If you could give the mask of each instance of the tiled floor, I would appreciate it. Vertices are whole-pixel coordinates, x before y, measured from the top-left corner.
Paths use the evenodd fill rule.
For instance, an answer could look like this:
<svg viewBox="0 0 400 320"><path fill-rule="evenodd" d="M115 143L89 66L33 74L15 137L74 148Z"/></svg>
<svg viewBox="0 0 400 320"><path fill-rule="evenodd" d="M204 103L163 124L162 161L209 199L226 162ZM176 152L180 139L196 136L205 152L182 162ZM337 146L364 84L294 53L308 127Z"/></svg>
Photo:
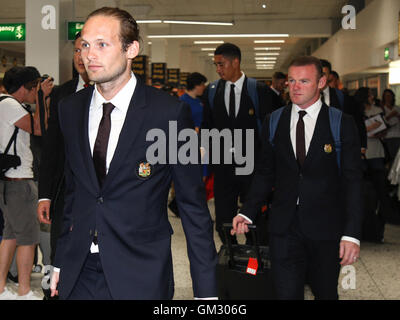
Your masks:
<svg viewBox="0 0 400 320"><path fill-rule="evenodd" d="M385 240L384 244L378 244L362 242L360 259L354 265L354 269L346 270L342 269L339 281L339 293L340 299L347 300L396 300L400 299L400 226L394 225L386 225ZM187 255L185 238L180 219L176 217L170 212L169 216L171 224L174 230L172 241L173 258L175 281L175 300L185 300L194 298L191 285L191 280ZM42 274L32 274L32 287L35 292L42 295L41 284ZM305 299L313 299L311 292L307 287L305 291ZM215 233L215 241L217 250L221 247L221 242ZM212 201L209 202L211 216L214 217L214 206ZM8 283L9 288L15 290L16 288L14 284ZM351 276L355 273L355 277Z"/></svg>

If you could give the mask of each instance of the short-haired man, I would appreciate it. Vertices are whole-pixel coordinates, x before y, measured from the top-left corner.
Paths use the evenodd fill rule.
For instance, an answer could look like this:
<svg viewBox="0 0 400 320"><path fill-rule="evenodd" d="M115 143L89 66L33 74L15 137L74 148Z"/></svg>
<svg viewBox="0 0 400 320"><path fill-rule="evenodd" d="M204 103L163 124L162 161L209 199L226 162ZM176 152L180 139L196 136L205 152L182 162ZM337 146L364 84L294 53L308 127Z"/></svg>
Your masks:
<svg viewBox="0 0 400 320"><path fill-rule="evenodd" d="M147 86L138 80L131 71L132 61L139 53L139 31L136 22L129 13L121 9L104 7L92 12L86 21L82 30L82 58L90 79L95 82L95 86L87 88L65 98L59 105L60 128L64 138L66 190L63 227L58 241L54 264L60 270L53 273L51 284L52 295L59 293L61 299L172 299L174 290L171 245L172 229L168 221L167 202L170 185L174 183L181 219L186 236L195 298L216 298L216 270L217 256L213 240L212 223L205 198L205 193L198 164L183 164L167 158L167 163L155 163L147 159L147 152L154 142L147 139L147 133L153 129L162 130L167 140L176 138L170 137L169 128L171 121L176 123L178 131L193 128L189 106L160 90ZM184 142L176 141L179 148Z"/></svg>
<svg viewBox="0 0 400 320"><path fill-rule="evenodd" d="M336 71L332 70L331 71L328 78L328 84L331 88L340 89L339 87L340 85L340 80L339 75Z"/></svg>
<svg viewBox="0 0 400 320"><path fill-rule="evenodd" d="M244 202L248 194L249 188L253 173L246 175L238 175L236 169L242 165L236 162L236 156L253 157L259 152L260 141L259 137L260 129L259 124L263 122L266 115L272 111L272 92L270 88L261 82L256 83L255 92L248 92L248 82L254 80L247 77L241 69L241 52L238 46L231 43L225 43L216 48L214 55L214 63L216 67L216 71L221 78L217 84L213 83L207 87L205 94L204 118L202 128L211 130L216 129L221 131L225 129L231 131L232 145L227 145L225 140L221 139L220 156L220 164L215 164L210 161L210 168L214 174L214 190L216 225L216 229L223 243L227 243L223 227L223 223L230 223L238 208L238 200ZM246 130L254 130L254 141L246 141ZM246 143L252 144L253 155L246 153ZM241 140L235 141L234 130L242 132ZM213 101L209 101L209 93L213 86L215 90ZM225 154L231 154L233 159L226 159ZM234 152L240 152L236 145L241 145L241 155ZM256 98L258 102L258 111L256 104ZM233 243L237 240L232 238ZM212 145L209 152L213 150Z"/></svg>
<svg viewBox="0 0 400 320"><path fill-rule="evenodd" d="M30 285L30 276L32 269L35 249L39 241L39 224L36 217L37 188L33 178L33 170L32 166L33 156L30 146L30 134L41 135L38 106L33 117L22 104L27 103L33 104L37 102L38 87L41 76L35 67L13 67L5 73L3 83L9 95L0 95L4 99L0 103L0 151L3 152L14 132L18 132L13 143L17 154L21 160L21 164L15 168L7 170L3 179L0 183L0 205L3 212L5 221L2 241L0 245L0 300L21 299L33 300L40 299L32 291ZM15 250L19 283L17 295L6 288L6 278ZM51 79L47 79L41 84L46 96L51 91L52 85ZM15 149L12 145L10 150Z"/></svg>
<svg viewBox="0 0 400 320"><path fill-rule="evenodd" d="M59 127L58 106L59 102L64 98L86 87L89 83L89 79L81 57L81 34L79 31L75 37L74 46L73 64L78 76L53 89L51 94L50 111L50 116L48 120L48 128L44 140L39 174L38 193L39 200L37 210L39 221L46 224L51 224L50 238L51 252L50 260L52 264L55 255L57 239L61 229L65 187L64 180L64 163L65 159L63 138Z"/></svg>
<svg viewBox="0 0 400 320"><path fill-rule="evenodd" d="M258 205L274 189L274 196L269 217L272 278L278 299L304 299L304 284L308 282L316 299L338 299L337 289L340 266L354 263L359 256L362 219L363 214L361 190L362 176L359 139L354 121L350 116L343 113L340 127L341 151L340 168L337 162L335 144L331 133L328 106L321 102L320 93L326 82L319 59L308 56L295 59L289 66L288 81L292 104L284 107L273 140L273 146L269 141L269 116L265 122L262 153L258 161L249 198L233 221L233 233L248 232L248 218L253 219Z"/></svg>
<svg viewBox="0 0 400 320"><path fill-rule="evenodd" d="M272 81L272 83L270 87L274 93L273 98L273 110L275 110L285 105L286 104L283 98L283 96L286 86L287 78L285 74L281 72L278 71L273 74Z"/></svg>

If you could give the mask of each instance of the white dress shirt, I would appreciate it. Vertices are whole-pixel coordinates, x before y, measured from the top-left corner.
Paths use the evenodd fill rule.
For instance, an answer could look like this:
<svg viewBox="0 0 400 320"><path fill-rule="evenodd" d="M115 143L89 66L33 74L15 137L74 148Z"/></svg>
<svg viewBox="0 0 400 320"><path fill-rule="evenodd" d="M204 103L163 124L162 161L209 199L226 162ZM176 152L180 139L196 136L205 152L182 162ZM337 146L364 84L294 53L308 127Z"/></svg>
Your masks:
<svg viewBox="0 0 400 320"><path fill-rule="evenodd" d="M107 150L106 163L106 174L108 170L118 143L119 136L123 126L128 108L136 86L137 81L132 72L130 80L126 84L111 100L107 100L101 95L97 89L97 85L95 85L89 111L88 133L91 152L93 154L94 146L98 130L103 114L103 103L112 103L115 107L111 113L111 127Z"/></svg>
<svg viewBox="0 0 400 320"><path fill-rule="evenodd" d="M326 105L330 106L330 97L329 88L331 87L327 86L322 92L323 92L325 104L328 104Z"/></svg>
<svg viewBox="0 0 400 320"><path fill-rule="evenodd" d="M308 113L303 117L304 125L305 140L306 154L307 154L313 135L319 113L323 104L320 98L314 104L305 109L301 109L298 105L292 104L291 116L290 125L290 136L294 154L296 154L296 128L299 117L298 111L303 110ZM341 240L349 241L360 245L360 241L352 237L342 236ZM247 217L241 214L238 214L245 218L252 223L252 221Z"/></svg>
<svg viewBox="0 0 400 320"><path fill-rule="evenodd" d="M235 118L238 114L240 106L241 94L245 78L245 75L242 71L242 75L236 82L226 81L225 86L224 99L227 112L228 116L229 115L229 111L230 97L231 84L235 85L234 89L235 95Z"/></svg>

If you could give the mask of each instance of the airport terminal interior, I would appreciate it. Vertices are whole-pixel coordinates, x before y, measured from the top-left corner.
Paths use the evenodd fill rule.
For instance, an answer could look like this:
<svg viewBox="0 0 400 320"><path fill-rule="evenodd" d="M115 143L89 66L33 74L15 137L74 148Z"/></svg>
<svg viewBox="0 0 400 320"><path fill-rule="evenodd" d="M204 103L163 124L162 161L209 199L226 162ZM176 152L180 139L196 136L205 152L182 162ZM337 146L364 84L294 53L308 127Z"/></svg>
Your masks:
<svg viewBox="0 0 400 320"><path fill-rule="evenodd" d="M219 79L214 62L214 50L223 43L233 43L239 47L242 55L240 69L247 75L271 87L274 75L281 73L287 77L289 64L297 57L311 55L330 62L331 68L338 76L337 81L330 79L329 85L353 97L360 88L368 87L374 95L374 105L383 109L383 93L389 88L395 97L394 106L400 106L400 0L118 0L0 0L0 80L4 77L5 72L15 66L35 66L42 75L50 75L57 86L76 76L72 59L75 34L81 30L88 15L93 11L104 6L118 7L127 11L137 20L141 36L139 56L133 61L133 72L147 83L176 96L181 96L185 92L187 76L196 71L207 77L207 84ZM400 153L385 168L385 178L389 196L395 210L393 218L386 221L383 235L375 241L361 239L360 257L352 267L341 269L338 285L339 300L400 300L400 192L398 183L400 179ZM185 236L180 219L169 207L168 218L173 228L172 247L175 287L174 300L193 300L193 292ZM32 290L38 297L43 298L42 281L44 274L42 253L39 249L37 264L41 266L33 269L31 277ZM211 196L208 201L211 217L215 224L215 209L214 200ZM214 241L218 252L222 244L214 225ZM9 278L6 287L16 293L19 286ZM309 286L305 286L305 299L310 301L314 298ZM284 88L280 96L288 98L288 88ZM240 237L239 242L245 242L244 237ZM170 194L169 202L174 197Z"/></svg>

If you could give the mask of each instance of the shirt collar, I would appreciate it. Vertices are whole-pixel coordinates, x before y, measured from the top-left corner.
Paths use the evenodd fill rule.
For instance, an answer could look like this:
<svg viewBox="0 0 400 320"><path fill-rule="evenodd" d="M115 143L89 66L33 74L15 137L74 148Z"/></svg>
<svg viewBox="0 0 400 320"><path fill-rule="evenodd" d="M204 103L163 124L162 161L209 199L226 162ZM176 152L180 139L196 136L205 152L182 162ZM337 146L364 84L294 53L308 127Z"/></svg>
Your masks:
<svg viewBox="0 0 400 320"><path fill-rule="evenodd" d="M327 86L323 91L323 92L325 96L328 95L329 97L329 88L331 87Z"/></svg>
<svg viewBox="0 0 400 320"><path fill-rule="evenodd" d="M243 84L245 79L245 75L243 71L242 73L241 71L242 75L236 82L226 81L227 86L230 86L231 84L235 84L235 89L236 89L240 90L238 92L242 90Z"/></svg>
<svg viewBox="0 0 400 320"><path fill-rule="evenodd" d="M129 81L125 85L112 99L107 101L99 92L97 89L97 83L94 87L93 107L97 109L98 108L102 108L103 103L109 102L113 104L115 108L120 110L126 112L129 106L131 98L134 92L137 82L136 78L132 72L131 77Z"/></svg>
<svg viewBox="0 0 400 320"><path fill-rule="evenodd" d="M322 102L321 99L318 99L314 104L305 109L301 109L298 105L294 104L293 105L292 112L298 114L299 111L303 110L307 112L307 115L311 116L314 120L316 120L320 111L322 106Z"/></svg>

